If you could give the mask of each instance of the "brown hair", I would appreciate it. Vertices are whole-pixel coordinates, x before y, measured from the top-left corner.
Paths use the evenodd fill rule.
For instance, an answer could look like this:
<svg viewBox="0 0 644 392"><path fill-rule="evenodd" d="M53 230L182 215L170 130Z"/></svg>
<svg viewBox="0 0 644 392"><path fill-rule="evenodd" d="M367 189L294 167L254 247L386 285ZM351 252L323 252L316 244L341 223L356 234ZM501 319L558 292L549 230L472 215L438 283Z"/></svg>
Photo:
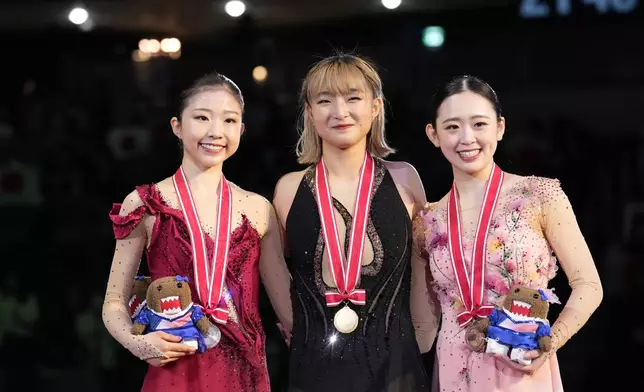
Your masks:
<svg viewBox="0 0 644 392"><path fill-rule="evenodd" d="M306 112L306 106L310 104L311 97L321 91L328 91L339 94L343 94L353 87L349 84L357 78L365 81L374 98L384 99L382 88L382 82L374 65L368 60L357 55L347 54L337 54L320 60L311 67L302 85L300 93L300 100L301 110L298 128L299 138L296 149L299 164L308 164L317 163L322 157L322 143L315 131L314 124ZM374 120L367 138L367 151L375 157L383 158L396 151L388 145L385 136L385 115L383 106L378 116Z"/></svg>

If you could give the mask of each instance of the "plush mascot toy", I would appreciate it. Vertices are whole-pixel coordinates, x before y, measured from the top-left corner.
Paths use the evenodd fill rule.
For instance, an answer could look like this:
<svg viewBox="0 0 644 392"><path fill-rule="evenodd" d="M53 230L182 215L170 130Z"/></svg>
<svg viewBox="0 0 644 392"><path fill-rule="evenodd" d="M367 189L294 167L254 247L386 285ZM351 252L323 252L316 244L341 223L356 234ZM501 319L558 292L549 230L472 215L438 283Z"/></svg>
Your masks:
<svg viewBox="0 0 644 392"><path fill-rule="evenodd" d="M136 276L133 286L132 295L130 299L129 304L130 315L133 321L143 308L145 307L146 301L147 290L151 282L151 278L146 276Z"/></svg>
<svg viewBox="0 0 644 392"><path fill-rule="evenodd" d="M160 278L151 282L147 290L146 305L135 318L132 327L132 333L136 335L157 331L161 331L182 337L182 342L195 348L201 353L217 344L221 336L218 328L212 324L204 314L202 308L192 302L191 293L187 278L181 276Z"/></svg>
<svg viewBox="0 0 644 392"><path fill-rule="evenodd" d="M507 355L515 362L528 366L532 361L523 357L527 351L538 349L545 353L552 349L550 325L547 316L549 309L549 303L559 303L558 299L551 290L535 290L521 286L515 286L509 292L501 304L502 306L495 309L490 316L476 321L469 327L466 336L468 344L473 351Z"/></svg>

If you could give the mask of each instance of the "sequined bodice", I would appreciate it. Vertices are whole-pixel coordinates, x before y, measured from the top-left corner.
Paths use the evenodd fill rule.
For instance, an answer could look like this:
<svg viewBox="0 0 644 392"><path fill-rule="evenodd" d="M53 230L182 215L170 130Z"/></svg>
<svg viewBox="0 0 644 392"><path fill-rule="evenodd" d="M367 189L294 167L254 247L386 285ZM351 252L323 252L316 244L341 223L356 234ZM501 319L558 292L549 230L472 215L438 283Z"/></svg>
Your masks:
<svg viewBox="0 0 644 392"><path fill-rule="evenodd" d="M537 289L546 287L549 280L553 278L558 268L553 252L542 232L542 211L539 197L535 193L534 179L526 178L503 192L500 197L490 227L486 244L486 269L485 282L486 294L485 303L496 305L499 299L506 294L512 285L518 284ZM460 304L447 242L447 220L446 199L428 205L422 214L424 221L426 251L428 256L434 286L443 305L452 304L456 310ZM468 273L470 268L476 215L470 221L463 221L463 253ZM445 313L452 316L451 311Z"/></svg>
<svg viewBox="0 0 644 392"><path fill-rule="evenodd" d="M357 329L352 334L340 334L334 329L333 316L341 307L327 307L323 292L334 289L325 285L322 276L322 256L325 248L315 196L314 167L306 173L298 189L286 222L286 232L291 258L289 267L294 281L293 299L294 323L291 347L290 390L297 391L374 392L394 390L399 391L423 391L427 385L411 319L410 308L410 293L411 271L410 261L412 236L410 219L393 180L382 161L376 160L376 172L367 229L367 235L374 249L374 260L362 269L359 287L367 291L367 301L365 306L350 305L360 317ZM334 198L334 206L341 215L346 227L346 233L350 233L352 217L345 207ZM345 241L345 253L349 241Z"/></svg>
<svg viewBox="0 0 644 392"><path fill-rule="evenodd" d="M514 179L501 191L485 241L485 260L484 303L497 306L513 286L520 285L548 292L548 298L555 299L554 287L547 287L562 266L573 292L550 329L553 346L560 347L583 326L601 300L601 284L590 252L577 223L572 207L558 180L540 177L520 177L512 175ZM562 390L556 357L552 356L531 376L498 365L489 354L473 352L466 341L466 329L459 326L457 316L463 309L450 254L447 230L447 196L440 201L428 204L415 218L413 223L416 251L427 260L430 272L430 281L441 307L442 321L436 345L438 366L435 377L441 391L508 391L549 392ZM462 214L461 224L463 228L463 251L466 266L470 266L477 214Z"/></svg>
<svg viewBox="0 0 644 392"><path fill-rule="evenodd" d="M266 367L265 346L265 336L259 312L259 294L260 290L259 265L261 237L246 216L242 216L241 224L232 231L225 282L227 290L226 301L235 310L225 325L218 324L222 337L219 344L201 354L189 356L164 367L150 367L144 381L143 391L173 390L179 391L224 390L232 392L250 391L255 392L268 392L270 389ZM179 275L189 277L193 303L201 305L194 283L194 274L191 243L182 212L164 202L155 184L137 187L137 193L144 204L127 215L119 215L120 205L116 204L110 214L116 238L124 238L147 217L153 217L148 236L148 243L145 253L149 273L153 280L161 277ZM211 236L206 235L206 246L208 254L212 254L214 242Z"/></svg>

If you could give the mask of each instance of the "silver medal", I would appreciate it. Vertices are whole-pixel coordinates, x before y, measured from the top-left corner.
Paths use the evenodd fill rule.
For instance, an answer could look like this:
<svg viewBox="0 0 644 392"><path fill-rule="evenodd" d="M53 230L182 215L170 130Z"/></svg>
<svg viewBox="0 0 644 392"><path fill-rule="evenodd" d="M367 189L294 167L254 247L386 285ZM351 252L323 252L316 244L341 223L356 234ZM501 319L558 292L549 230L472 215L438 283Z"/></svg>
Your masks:
<svg viewBox="0 0 644 392"><path fill-rule="evenodd" d="M221 338L221 331L216 325L212 324L208 331L203 337L207 348L209 349L215 347L219 342Z"/></svg>

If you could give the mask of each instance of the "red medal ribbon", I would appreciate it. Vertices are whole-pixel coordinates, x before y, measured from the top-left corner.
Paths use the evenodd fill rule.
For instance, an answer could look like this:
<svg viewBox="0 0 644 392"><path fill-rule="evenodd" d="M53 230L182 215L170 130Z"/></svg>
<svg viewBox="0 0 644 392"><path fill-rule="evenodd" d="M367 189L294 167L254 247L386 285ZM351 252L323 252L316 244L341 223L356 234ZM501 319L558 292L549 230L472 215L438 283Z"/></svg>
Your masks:
<svg viewBox="0 0 644 392"><path fill-rule="evenodd" d="M354 210L348 253L348 259L345 264L345 256L340 242L326 170L323 159L318 162L315 175L316 196L320 219L331 271L338 292L325 292L327 306L334 307L347 300L357 305L366 305L366 293L364 289L355 289L359 282L369 212L371 201L371 192L373 185L375 172L373 158L367 153L361 169Z"/></svg>
<svg viewBox="0 0 644 392"><path fill-rule="evenodd" d="M209 316L211 317L218 322L224 324L227 322L227 317L228 319L229 312L227 308L224 308L225 300L221 307L213 308L204 308L204 313Z"/></svg>
<svg viewBox="0 0 644 392"><path fill-rule="evenodd" d="M205 234L202 229L190 188L183 169L179 168L173 177L173 182L189 232L192 248L196 289L204 308L204 312L217 322L224 325L227 321L229 312L226 303L222 301L225 276L228 259L228 252L230 241L230 232L232 217L232 200L230 187L223 174L221 178L217 220L217 231L214 243L215 247L212 259L207 256Z"/></svg>
<svg viewBox="0 0 644 392"><path fill-rule="evenodd" d="M475 318L482 318L486 317L490 315L494 309L494 306L488 305L482 305L477 309L471 310L473 311L466 310L462 312L457 315L457 319L460 326L465 326Z"/></svg>
<svg viewBox="0 0 644 392"><path fill-rule="evenodd" d="M486 248L487 236L502 185L504 176L503 172L495 163L487 181L476 230L472 252L470 275L468 274L463 253L459 198L455 183L452 187L448 201L448 211L447 218L449 250L459 292L464 308L457 316L460 327L468 325L476 317L482 318L488 316L495 307L488 305L483 305L486 256Z"/></svg>
<svg viewBox="0 0 644 392"><path fill-rule="evenodd" d="M346 293L341 294L333 292L326 292L325 295L326 301L328 306L336 306L345 301L349 301L355 304L360 305L366 305L366 294L365 290L361 289L355 289L350 293Z"/></svg>

